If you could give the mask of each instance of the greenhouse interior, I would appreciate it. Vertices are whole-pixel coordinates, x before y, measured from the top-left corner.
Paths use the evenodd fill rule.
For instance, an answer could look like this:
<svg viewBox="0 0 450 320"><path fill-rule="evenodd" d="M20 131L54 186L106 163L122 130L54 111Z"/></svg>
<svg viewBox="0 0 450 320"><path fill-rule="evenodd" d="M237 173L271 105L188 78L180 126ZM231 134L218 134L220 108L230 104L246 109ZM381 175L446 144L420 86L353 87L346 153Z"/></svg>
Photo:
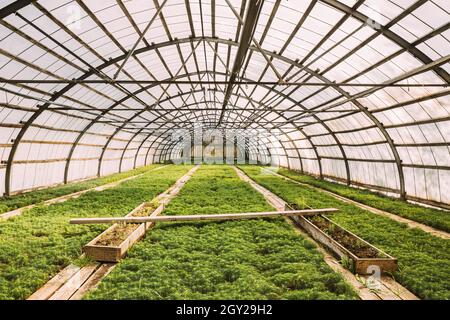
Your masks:
<svg viewBox="0 0 450 320"><path fill-rule="evenodd" d="M224 300L450 300L450 0L17 0L0 0L0 300Z"/></svg>

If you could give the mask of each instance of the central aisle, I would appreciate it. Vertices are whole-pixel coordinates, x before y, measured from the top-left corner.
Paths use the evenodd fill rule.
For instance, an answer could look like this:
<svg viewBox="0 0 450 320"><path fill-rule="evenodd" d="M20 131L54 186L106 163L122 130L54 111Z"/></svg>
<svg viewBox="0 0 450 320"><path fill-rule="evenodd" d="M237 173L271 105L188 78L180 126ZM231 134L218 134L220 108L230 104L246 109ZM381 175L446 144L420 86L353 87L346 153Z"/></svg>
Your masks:
<svg viewBox="0 0 450 320"><path fill-rule="evenodd" d="M282 218L220 222L182 223L172 223L158 224L156 228L150 230L146 238L131 249L129 255L101 283L98 289L88 295L87 299L353 299L357 296L344 281L326 265L321 254L315 249L315 245L303 238ZM249 185L238 178L233 168L226 166L202 166L172 202L168 206L163 214L194 214L269 211L274 210L267 203L264 198Z"/></svg>

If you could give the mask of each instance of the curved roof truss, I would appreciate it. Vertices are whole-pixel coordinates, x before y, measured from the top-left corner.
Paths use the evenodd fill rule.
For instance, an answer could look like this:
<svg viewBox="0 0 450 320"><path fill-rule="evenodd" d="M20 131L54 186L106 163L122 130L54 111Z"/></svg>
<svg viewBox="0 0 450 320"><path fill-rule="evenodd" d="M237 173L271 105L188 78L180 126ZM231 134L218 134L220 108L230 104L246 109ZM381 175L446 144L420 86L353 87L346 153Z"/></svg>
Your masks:
<svg viewBox="0 0 450 320"><path fill-rule="evenodd" d="M378 6L373 1L355 0L343 2L332 0L301 1L295 4L282 1L184 1L178 0L125 2L121 0L92 3L80 0L53 2L44 0L14 1L0 9L0 58L0 89L6 96L0 100L4 112L0 122L10 143L3 140L4 192L8 194L21 187L12 187L13 168L43 161L23 154L25 144L32 147L39 143L28 137L37 129L63 137L73 130L64 152L63 183L71 180L72 165L82 150L91 148L92 156L86 163L96 158L98 162L97 175L101 173L112 148L120 154L116 162L120 171L131 147L135 152L132 167L136 166L146 149L145 164L150 150L163 150L164 158L180 145L164 141L162 132L178 127L190 129L196 120L207 121L205 125L218 128L269 128L283 133L282 145L288 166L317 175L396 192L401 196L443 203L450 202L442 188L450 188L443 181L449 177L450 164L444 159L449 153L449 134L445 128L449 123L449 49L450 4L440 0L413 0L400 4L387 0ZM428 191L428 182L434 176L440 180L438 190ZM86 139L97 135L98 146L87 146ZM45 122L51 120L63 127L51 127ZM10 121L12 111L18 114L16 122ZM378 170L384 170L384 178L377 177ZM370 170L370 178L365 177L364 170ZM12 49L11 43L22 44Z"/></svg>

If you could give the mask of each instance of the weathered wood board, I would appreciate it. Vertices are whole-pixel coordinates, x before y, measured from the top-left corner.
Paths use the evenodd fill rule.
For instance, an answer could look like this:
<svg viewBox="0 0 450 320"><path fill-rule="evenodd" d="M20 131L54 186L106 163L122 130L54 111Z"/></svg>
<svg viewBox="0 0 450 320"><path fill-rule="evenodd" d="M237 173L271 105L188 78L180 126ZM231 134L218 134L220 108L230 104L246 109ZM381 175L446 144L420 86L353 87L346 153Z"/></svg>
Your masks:
<svg viewBox="0 0 450 320"><path fill-rule="evenodd" d="M392 257L386 253L354 234L330 220L322 216L326 220L337 227L342 229L357 240L362 242L378 252L381 258L362 258L358 257L315 225L306 218L294 216L292 218L296 224L300 226L311 235L311 237L329 249L333 254L341 259L347 258L353 261L354 272L358 274L365 275L372 274L378 267L381 273L392 273L398 270L398 262L396 258Z"/></svg>
<svg viewBox="0 0 450 320"><path fill-rule="evenodd" d="M155 224L151 222L147 222L141 224L130 234L118 246L105 246L96 244L103 236L118 226L117 224L114 224L83 247L83 251L86 255L88 257L96 261L105 262L117 262L124 257L129 249L144 236L147 230ZM159 206L150 214L155 216L161 213L164 209L164 204ZM146 204L144 202L126 216L131 216Z"/></svg>
<svg viewBox="0 0 450 320"><path fill-rule="evenodd" d="M125 256L130 248L145 235L149 228L154 227L154 222L149 221L147 222L141 222L118 246L108 245L97 245L98 241L106 234L118 227L118 224L114 224L83 247L83 251L87 257L100 262L118 262ZM189 172L179 179L178 179L176 183L167 190L159 195L154 199L160 204L148 217L154 217L160 215L172 198L176 196L185 184L200 166L196 166L189 171ZM125 218L132 218L137 212L145 207L149 203L145 202L139 206L125 216Z"/></svg>
<svg viewBox="0 0 450 320"><path fill-rule="evenodd" d="M110 218L83 218L70 220L70 223L75 224L91 224L114 223L132 223L136 224L152 222L170 222L193 221L218 220L234 220L245 219L264 218L280 216L311 216L328 213L336 213L338 210L334 208L325 208L327 209L307 210L292 210L268 212L233 213L229 214L213 214L191 215L156 216L140 217Z"/></svg>

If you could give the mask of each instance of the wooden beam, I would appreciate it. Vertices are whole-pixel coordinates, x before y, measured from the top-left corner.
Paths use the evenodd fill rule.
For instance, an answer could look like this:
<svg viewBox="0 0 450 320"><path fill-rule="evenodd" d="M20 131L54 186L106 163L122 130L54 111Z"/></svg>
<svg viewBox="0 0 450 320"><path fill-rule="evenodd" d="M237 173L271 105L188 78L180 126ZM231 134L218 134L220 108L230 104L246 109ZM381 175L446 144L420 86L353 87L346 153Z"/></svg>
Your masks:
<svg viewBox="0 0 450 320"><path fill-rule="evenodd" d="M241 219L264 218L278 216L309 216L330 213L334 213L338 211L338 209L332 208L328 208L324 209L300 210L265 212L239 213L227 214L213 214L191 215L160 216L148 217L101 218L87 218L71 219L70 224L100 224L123 223L128 223L139 224L147 222L169 222L192 221L215 220L232 220Z"/></svg>

